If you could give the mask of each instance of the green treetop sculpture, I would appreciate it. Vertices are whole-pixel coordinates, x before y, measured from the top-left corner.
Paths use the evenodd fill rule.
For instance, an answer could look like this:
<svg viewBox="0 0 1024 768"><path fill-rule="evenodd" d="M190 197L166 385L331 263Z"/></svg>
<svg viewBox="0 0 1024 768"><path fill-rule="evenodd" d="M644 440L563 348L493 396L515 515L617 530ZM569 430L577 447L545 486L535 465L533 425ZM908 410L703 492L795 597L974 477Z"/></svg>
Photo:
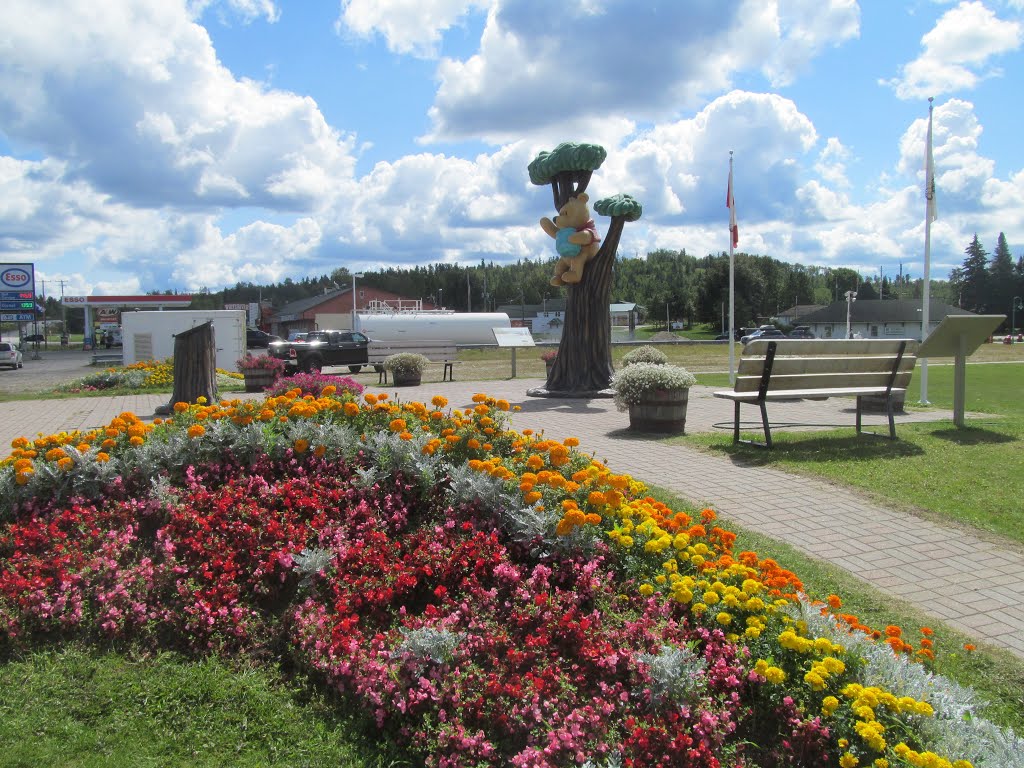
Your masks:
<svg viewBox="0 0 1024 768"><path fill-rule="evenodd" d="M599 200L593 205L596 213L612 218L607 233L595 254L593 249L600 238L581 234L593 230L593 222L566 221L563 216L572 219L590 198L584 194L593 172L599 168L606 157L605 148L591 144L562 143L551 152L541 152L528 167L531 182L537 185L551 184L556 211L560 213L553 221L545 217L541 222L542 228L555 239L560 256L552 283L567 286L566 316L557 358L544 388L528 390L530 395L552 397L582 397L607 396L613 372L609 315L612 268L624 224L638 220L642 214L642 205L629 195L621 194Z"/></svg>

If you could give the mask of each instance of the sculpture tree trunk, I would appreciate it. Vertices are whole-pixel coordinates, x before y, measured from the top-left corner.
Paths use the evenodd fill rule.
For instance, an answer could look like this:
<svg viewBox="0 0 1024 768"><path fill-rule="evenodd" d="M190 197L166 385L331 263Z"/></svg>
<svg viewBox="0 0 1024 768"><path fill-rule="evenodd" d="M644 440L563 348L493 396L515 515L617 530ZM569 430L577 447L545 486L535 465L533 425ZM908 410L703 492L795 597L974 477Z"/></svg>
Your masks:
<svg viewBox="0 0 1024 768"><path fill-rule="evenodd" d="M199 397L205 397L208 403L217 402L218 396L216 374L216 356L215 335L212 322L206 322L174 336L173 391L170 406L177 402L196 403Z"/></svg>
<svg viewBox="0 0 1024 768"><path fill-rule="evenodd" d="M583 397L610 396L609 385L614 370L611 355L611 328L609 311L611 291L612 268L625 220L622 216L612 216L609 229L596 256L586 265L581 283L567 286L567 298L565 322L556 360L544 388L528 391L530 395L552 397Z"/></svg>

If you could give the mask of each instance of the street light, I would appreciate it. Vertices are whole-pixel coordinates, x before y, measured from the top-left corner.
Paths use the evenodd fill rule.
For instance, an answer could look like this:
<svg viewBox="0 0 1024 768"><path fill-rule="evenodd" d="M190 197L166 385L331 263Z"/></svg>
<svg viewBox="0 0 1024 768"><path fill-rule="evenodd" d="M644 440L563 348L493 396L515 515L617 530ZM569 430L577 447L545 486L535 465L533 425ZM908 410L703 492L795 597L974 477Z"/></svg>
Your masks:
<svg viewBox="0 0 1024 768"><path fill-rule="evenodd" d="M857 295L855 291L850 290L845 293L847 304L846 336L847 339L852 338L851 325L851 315L852 303L856 301Z"/></svg>
<svg viewBox="0 0 1024 768"><path fill-rule="evenodd" d="M360 278L364 277L364 273L354 273L352 276L352 312L351 329L353 332L357 330L356 325L356 320L357 316L356 313L357 301L356 278Z"/></svg>

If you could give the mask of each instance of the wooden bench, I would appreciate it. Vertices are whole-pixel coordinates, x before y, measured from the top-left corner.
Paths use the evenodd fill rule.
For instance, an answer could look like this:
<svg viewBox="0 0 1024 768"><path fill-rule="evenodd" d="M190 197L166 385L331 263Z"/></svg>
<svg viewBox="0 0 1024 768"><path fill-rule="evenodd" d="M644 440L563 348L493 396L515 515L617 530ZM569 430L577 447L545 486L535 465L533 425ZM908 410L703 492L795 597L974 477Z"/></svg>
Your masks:
<svg viewBox="0 0 1024 768"><path fill-rule="evenodd" d="M389 356L400 353L409 353L420 354L433 362L443 363L444 367L442 381L454 381L453 373L454 365L460 362L456 359L457 355L457 347L453 342L447 341L413 340L383 342L371 341L367 350L369 364L373 365L379 374L378 383L387 384L387 372L383 366L384 362Z"/></svg>
<svg viewBox="0 0 1024 768"><path fill-rule="evenodd" d="M822 399L834 396L856 396L856 428L859 435L862 431L862 399L867 396L884 398L891 440L896 438L892 394L906 391L916 362L917 342L912 340L856 339L846 340L778 340L756 340L747 344L742 352L733 389L713 392L714 396L734 401L733 441L771 448L773 443L766 408L766 401ZM765 439L764 443L740 439L740 406L744 403L759 405Z"/></svg>
<svg viewBox="0 0 1024 768"><path fill-rule="evenodd" d="M115 364L119 365L123 363L123 352L101 352L95 351L91 357L91 362L93 365L104 364Z"/></svg>

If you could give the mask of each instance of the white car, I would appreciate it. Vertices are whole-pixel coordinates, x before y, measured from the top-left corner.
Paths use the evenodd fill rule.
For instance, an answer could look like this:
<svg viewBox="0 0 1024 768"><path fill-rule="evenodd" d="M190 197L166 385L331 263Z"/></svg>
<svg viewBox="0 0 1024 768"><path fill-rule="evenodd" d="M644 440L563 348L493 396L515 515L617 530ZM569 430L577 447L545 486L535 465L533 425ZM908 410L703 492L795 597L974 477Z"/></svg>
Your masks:
<svg viewBox="0 0 1024 768"><path fill-rule="evenodd" d="M23 367L23 353L17 345L11 342L0 342L0 365L4 365L8 366L12 369L18 369Z"/></svg>

